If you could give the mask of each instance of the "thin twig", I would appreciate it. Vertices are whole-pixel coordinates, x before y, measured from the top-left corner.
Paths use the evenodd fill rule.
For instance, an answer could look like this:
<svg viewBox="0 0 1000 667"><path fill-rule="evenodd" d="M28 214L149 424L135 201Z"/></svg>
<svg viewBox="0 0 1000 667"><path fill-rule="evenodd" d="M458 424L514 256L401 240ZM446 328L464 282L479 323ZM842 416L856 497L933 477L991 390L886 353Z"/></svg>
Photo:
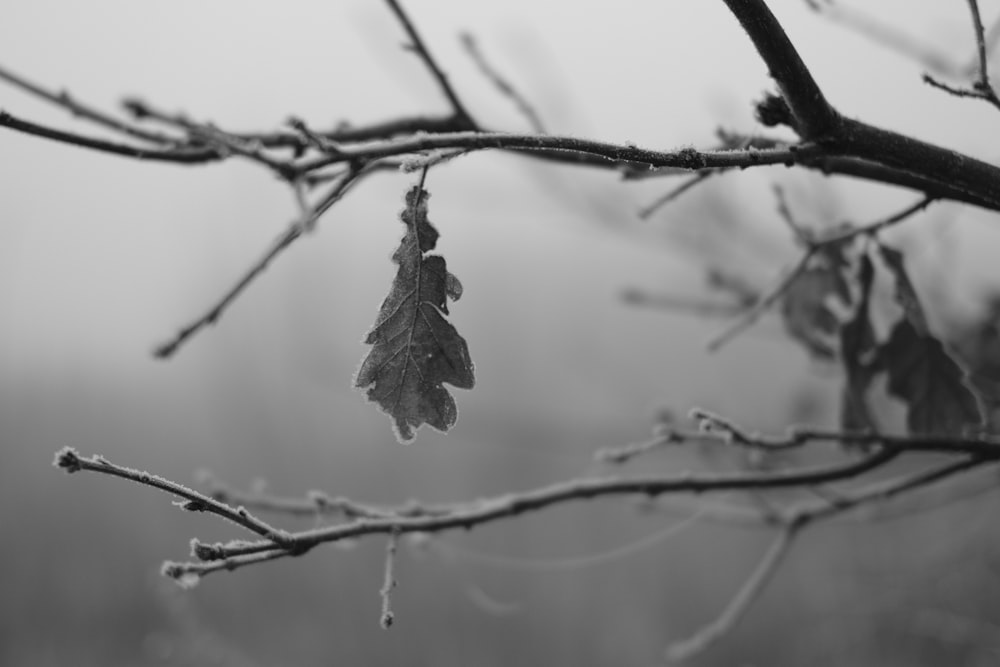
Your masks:
<svg viewBox="0 0 1000 667"><path fill-rule="evenodd" d="M211 513L226 519L267 540L275 547L289 545L290 535L284 531L273 527L252 515L242 507L235 508L180 484L147 472L116 465L101 456L83 457L70 447L66 447L56 452L54 465L70 473L85 471L97 472L125 479L166 492L185 500L179 506L184 510Z"/></svg>
<svg viewBox="0 0 1000 667"><path fill-rule="evenodd" d="M983 90L983 92L990 88L990 84L988 72L988 62L984 28L980 14L977 0L967 0L973 22L974 31L976 40L976 50L978 62L978 81L976 87Z"/></svg>
<svg viewBox="0 0 1000 667"><path fill-rule="evenodd" d="M169 358L190 338L204 328L217 322L223 313L232 303L267 267L271 261L285 250L305 232L331 206L342 198L363 173L352 169L333 185L323 200L306 215L294 221L271 245L260 259L204 314L183 328L171 339L155 348L153 352L154 357L162 359Z"/></svg>
<svg viewBox="0 0 1000 667"><path fill-rule="evenodd" d="M952 454L965 454L981 457L1000 459L1000 437L992 436L963 437L946 434L897 435L867 431L846 431L794 425L787 427L785 435L772 435L750 432L730 419L701 408L691 410L691 417L699 422L699 429L683 429L667 424L658 426L654 437L643 442L599 449L593 457L600 463L623 464L641 455L678 445L691 443L714 444L771 452L801 449L809 445L822 443L855 446L861 448L881 447L898 453L913 452Z"/></svg>
<svg viewBox="0 0 1000 667"><path fill-rule="evenodd" d="M55 93L16 74L0 66L0 79L34 95L66 109L74 115L123 134L153 143L174 146L183 145L183 140L161 133L149 131L118 119L75 99L66 91Z"/></svg>
<svg viewBox="0 0 1000 667"><path fill-rule="evenodd" d="M795 265L780 278L777 283L727 328L712 338L707 345L708 351L715 352L753 324L784 295L794 282L805 269L816 250L810 249L803 253Z"/></svg>
<svg viewBox="0 0 1000 667"><path fill-rule="evenodd" d="M895 24L878 20L844 3L825 2L821 5L817 3L808 3L812 9L875 43L894 51L921 64L930 70L946 76L961 76L959 68L948 55L932 49L929 45L899 30Z"/></svg>
<svg viewBox="0 0 1000 667"><path fill-rule="evenodd" d="M808 523L827 519L835 515L855 509L860 506L882 501L886 501L913 490L920 489L963 472L977 468L997 459L984 458L975 455L965 459L935 467L907 476L875 484L854 494L842 496L837 503L810 508L805 506L786 513L786 519L790 521Z"/></svg>
<svg viewBox="0 0 1000 667"><path fill-rule="evenodd" d="M747 305L743 303L727 303L694 297L666 294L653 294L637 288L630 288L623 291L621 298L628 304L638 306L690 313L704 317L730 317L738 315L747 309Z"/></svg>
<svg viewBox="0 0 1000 667"><path fill-rule="evenodd" d="M100 152L147 161L156 161L189 164L202 163L220 160L224 157L215 148L187 148L153 149L115 142L52 128L16 117L0 108L0 125L26 134Z"/></svg>
<svg viewBox="0 0 1000 667"><path fill-rule="evenodd" d="M392 532L389 536L386 549L383 584L380 590L380 595L382 602L380 618L380 624L383 629L391 628L395 620L395 615L392 609L392 591L397 587L397 581L395 577L395 563L398 545L398 533Z"/></svg>
<svg viewBox="0 0 1000 667"><path fill-rule="evenodd" d="M805 227L796 221L793 216L784 191L780 184L773 184L772 191L777 201L777 207L779 215L789 228L798 244L802 246L808 246L810 237Z"/></svg>
<svg viewBox="0 0 1000 667"><path fill-rule="evenodd" d="M659 197L649 204L639 210L637 214L640 219L647 219L653 215L656 211L672 201L718 172L713 170L707 170L698 173L690 177L680 184Z"/></svg>
<svg viewBox="0 0 1000 667"><path fill-rule="evenodd" d="M694 635L670 645L666 651L666 660L671 663L683 662L708 649L729 632L742 619L746 612L763 590L789 551L801 525L792 523L783 527L754 570L745 581L736 594L717 617L697 631Z"/></svg>
<svg viewBox="0 0 1000 667"><path fill-rule="evenodd" d="M828 235L814 238L805 232L792 219L786 207L782 204L782 215L796 234L796 239L807 246L795 265L780 278L777 283L728 327L709 341L708 346L709 351L716 351L752 325L785 294L795 281L807 268L811 259L823 249L847 242L859 236L872 235L907 219L928 206L936 198L929 196L925 196L897 213L869 224L849 228L845 231L838 231Z"/></svg>
<svg viewBox="0 0 1000 667"><path fill-rule="evenodd" d="M713 507L706 503L700 503L691 509L691 513L678 521L659 530L628 543L595 553L576 556L544 559L501 555L476 551L450 543L439 541L432 545L449 557L488 565L507 570L538 572L569 571L592 567L623 559L659 545L679 535L708 517L713 511Z"/></svg>
<svg viewBox="0 0 1000 667"><path fill-rule="evenodd" d="M981 99L992 104L995 108L1000 109L1000 98L990 81L988 70L988 57L987 40L979 9L977 0L967 0L972 20L976 44L976 78L971 89L953 86L940 81L928 74L923 75L924 82L957 97Z"/></svg>
<svg viewBox="0 0 1000 667"><path fill-rule="evenodd" d="M460 40L466 51L483 74L502 94L510 99L517 109L527 120L532 129L539 134L544 134L546 130L536 110L519 91L488 62L478 46L476 39L471 33L465 32L460 35Z"/></svg>
<svg viewBox="0 0 1000 667"><path fill-rule="evenodd" d="M423 61L432 74L454 111L455 119L462 123L466 129L475 129L477 126L449 82L447 77L436 63L413 24L397 0L385 0L398 19L411 41L412 48Z"/></svg>
<svg viewBox="0 0 1000 667"><path fill-rule="evenodd" d="M306 125L305 121L297 117L291 117L288 121L288 125L300 132L309 143L315 148L329 155L338 155L342 152L339 145L331 139L315 132Z"/></svg>
<svg viewBox="0 0 1000 667"><path fill-rule="evenodd" d="M858 460L830 465L800 468L793 470L697 475L630 477L604 477L575 479L524 492L514 493L454 506L451 512L442 515L377 518L360 518L346 523L282 535L279 543L272 536L263 541L241 541L212 545L196 542L193 549L196 556L210 563L174 563L172 571L181 576L189 572L200 575L222 570L230 571L256 562L263 553L268 561L282 556L274 550L281 547L284 556L298 556L318 545L373 534L433 533L459 528L465 529L572 501L607 496L635 495L652 497L672 493L795 488L853 478L886 465L898 456L898 452L883 448ZM117 468L96 464L75 469L116 474ZM168 485L150 484L156 488L177 495L191 492ZM61 456L59 465L67 469L73 468ZM146 483L138 474L127 478ZM205 498L223 508L219 502ZM74 454L74 460L83 460Z"/></svg>
<svg viewBox="0 0 1000 667"><path fill-rule="evenodd" d="M822 247L833 246L847 242L859 236L873 236L887 228L904 221L924 209L936 200L936 197L925 196L896 213L879 220L861 226L850 226L844 231L838 231L826 236L822 236L809 240L812 245Z"/></svg>

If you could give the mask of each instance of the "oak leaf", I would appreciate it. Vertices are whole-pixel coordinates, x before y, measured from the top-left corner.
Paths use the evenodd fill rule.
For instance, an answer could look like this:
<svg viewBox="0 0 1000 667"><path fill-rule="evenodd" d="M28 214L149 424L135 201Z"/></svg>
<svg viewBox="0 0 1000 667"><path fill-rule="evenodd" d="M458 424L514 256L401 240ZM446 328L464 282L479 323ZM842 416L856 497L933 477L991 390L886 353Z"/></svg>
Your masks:
<svg viewBox="0 0 1000 667"><path fill-rule="evenodd" d="M846 378L841 401L841 428L846 431L878 431L878 423L869 406L868 399L869 388L882 366L875 332L871 320L870 307L872 286L874 282L874 265L867 252L861 252L856 277L859 293L854 313L840 328L840 355Z"/></svg>
<svg viewBox="0 0 1000 667"><path fill-rule="evenodd" d="M903 253L880 243L879 248L881 256L895 278L895 300L904 311L904 315L921 335L929 335L929 328L923 307L905 268Z"/></svg>
<svg viewBox="0 0 1000 667"><path fill-rule="evenodd" d="M903 318L895 326L880 355L888 373L888 390L890 394L904 401L907 408L907 423L910 434L935 435L963 435L979 426L981 419L977 397L964 382L964 372L936 337L921 334L909 318Z"/></svg>
<svg viewBox="0 0 1000 667"><path fill-rule="evenodd" d="M966 374L945 345L930 332L924 309L905 268L904 256L901 252L880 244L879 249L881 256L895 279L895 299L903 310L903 317L897 322L888 339L880 349L879 355L888 373L888 393L905 402L907 409L907 425L910 433L929 435L941 434L962 435L981 427L980 400L965 381Z"/></svg>
<svg viewBox="0 0 1000 667"><path fill-rule="evenodd" d="M399 267L389 292L382 304L376 321L364 342L373 346L358 370L354 386L367 390L366 395L394 420L395 433L400 441L406 443L415 437L414 429L425 423L441 431L447 431L457 421L457 408L453 398L443 383L470 390L474 384L474 369L466 342L447 319L449 299L458 300L462 293L462 285L448 270L443 256L426 254L435 248L439 234L427 218L428 192L418 184L406 194L406 207L400 216L406 227L406 232L392 258Z"/></svg>
<svg viewBox="0 0 1000 667"><path fill-rule="evenodd" d="M814 255L805 269L797 275L789 285L782 298L781 314L786 331L795 339L804 346L811 356L822 361L831 361L837 357L837 335L841 325L834 302L847 305L851 299L850 287L844 274L847 269L846 260L837 247Z"/></svg>

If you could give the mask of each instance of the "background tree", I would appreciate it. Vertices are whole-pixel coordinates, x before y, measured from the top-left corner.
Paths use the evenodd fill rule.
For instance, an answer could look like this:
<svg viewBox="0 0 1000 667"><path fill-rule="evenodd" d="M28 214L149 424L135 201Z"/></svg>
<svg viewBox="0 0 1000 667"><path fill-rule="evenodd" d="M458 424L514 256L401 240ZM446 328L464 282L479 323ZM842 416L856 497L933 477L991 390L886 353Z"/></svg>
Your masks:
<svg viewBox="0 0 1000 667"><path fill-rule="evenodd" d="M257 539L192 544L193 563L167 562L163 572L187 586L209 573L304 554L316 546L373 534L388 536L381 613L383 626L391 625L395 561L400 535L427 536L599 496L633 496L657 500L690 493L728 493L723 504L697 505L694 517L763 524L776 534L758 565L717 619L668 649L669 659L683 659L702 650L733 627L805 527L960 477L989 471L995 462L996 328L989 320L942 337L910 275L908 254L886 240L886 229L907 221L935 202L954 201L992 211L997 209L996 168L972 157L843 116L828 102L782 28L762 2L726 2L750 38L778 87L755 104L763 133L719 132L718 145L705 151L691 147L662 151L541 132L539 113L503 79L468 36L463 43L484 76L512 100L536 130L533 134L492 133L472 115L399 4L388 3L407 36L407 44L432 74L451 109L445 116L411 116L320 131L302 120L290 120L288 129L264 133L237 133L135 100L125 102L133 120L116 119L66 94L57 94L6 71L5 80L126 137L116 141L60 130L4 112L0 124L25 133L132 158L188 164L243 158L262 166L288 184L300 209L287 229L233 287L200 316L156 348L156 356L170 357L206 326L215 323L270 262L309 231L351 190L379 171L400 170L414 174L401 217L405 232L393 257L396 277L366 341L372 347L355 380L393 418L399 438L409 441L422 422L447 430L455 421L454 402L442 383L470 389L474 380L465 339L447 319L449 301L462 296L462 287L436 250L435 208L427 200L437 169L473 152L501 149L525 157L619 172L627 178L680 177L688 179L642 211L645 215L714 174L751 167L784 165L849 176L915 191L909 204L873 219L821 228L800 221L781 188L776 188L777 209L800 249L793 265L768 289L759 288L730 266L712 267L709 283L732 302L683 304L702 310L732 311L733 322L709 343L717 349L771 310L778 310L789 333L816 359L837 364L842 377L838 428L797 427L772 437L749 431L726 416L702 409L693 411L694 429L665 418L648 441L599 450L598 463L622 465L677 443L700 443L736 470L678 473L599 469L565 481L467 503L374 505L315 492L300 500L234 492L214 482L206 493L66 448L57 453L56 464L70 472L89 470L125 477L179 495L182 508L229 518ZM978 52L969 87L926 77L946 93L998 103L988 80L988 38L975 3L970 4ZM335 521L297 531L278 528L258 516L259 511L330 517ZM899 429L886 423L871 395L880 381L904 409ZM678 299L631 291L632 302L677 306Z"/></svg>

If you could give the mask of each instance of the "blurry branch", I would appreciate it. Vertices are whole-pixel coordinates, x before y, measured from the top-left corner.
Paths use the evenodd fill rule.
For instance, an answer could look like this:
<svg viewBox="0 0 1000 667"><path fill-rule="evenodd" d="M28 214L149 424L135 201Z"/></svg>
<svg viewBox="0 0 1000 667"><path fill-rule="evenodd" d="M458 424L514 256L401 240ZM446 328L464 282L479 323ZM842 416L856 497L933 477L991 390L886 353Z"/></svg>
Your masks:
<svg viewBox="0 0 1000 667"><path fill-rule="evenodd" d="M91 121L101 126L128 136L156 144L172 146L183 143L182 139L151 131L123 121L79 101L74 98L65 90L57 93L48 90L0 66L0 79L33 95L64 108L75 116Z"/></svg>
<svg viewBox="0 0 1000 667"><path fill-rule="evenodd" d="M672 643L666 650L666 659L669 664L683 662L704 651L725 636L742 618L766 586L789 551L800 526L796 524L788 524L782 528L755 569L745 581L736 594L717 617L686 639Z"/></svg>
<svg viewBox="0 0 1000 667"><path fill-rule="evenodd" d="M623 291L621 297L627 304L631 305L693 314L700 317L730 317L746 311L746 304L722 302L681 295L665 294L654 294L638 288L630 288Z"/></svg>
<svg viewBox="0 0 1000 667"><path fill-rule="evenodd" d="M801 225L794 221L781 190L776 188L775 192L778 200L778 213L791 229L799 245L804 246L804 250L794 265L781 276L775 285L745 311L728 327L709 341L708 346L709 351L716 351L755 322L783 297L796 280L809 266L812 259L824 250L842 245L862 236L873 236L886 228L899 223L921 211L933 201L932 197L924 197L900 211L885 218L863 225L841 225L841 228L823 235L814 235Z"/></svg>
<svg viewBox="0 0 1000 667"><path fill-rule="evenodd" d="M517 109L527 120L532 129L537 133L544 134L546 130L537 112L524 96L519 93L486 59L480 50L474 36L470 33L463 33L460 38L467 53L487 79L505 96L511 100Z"/></svg>
<svg viewBox="0 0 1000 667"><path fill-rule="evenodd" d="M929 453L950 456L952 461L927 467L919 472L869 483L858 488L820 496L819 500L797 501L786 507L762 506L756 513L742 506L736 514L702 503L695 512L697 519L719 517L780 527L779 536L753 573L718 617L688 639L669 648L669 659L679 659L711 645L737 622L768 581L801 528L863 506L890 500L968 471L1000 462L1000 439L917 436L892 436L798 428L778 437L749 433L725 418L705 411L695 412L702 426L696 431L664 429L648 443L598 452L598 460L619 464L663 446L694 440L765 452L799 448L815 442L868 444L871 453L826 465L781 470L626 477L610 475L572 479L536 489L430 508L411 503L395 508L380 508L315 492L303 500L276 499L259 494L240 496L216 483L208 495L149 473L116 465L101 457L82 457L69 446L57 452L54 464L67 472L97 472L130 480L182 498L178 506L187 511L209 512L234 522L261 540L207 544L196 539L191 541L192 562L165 562L161 572L186 587L196 585L202 576L306 553L320 544L341 542L368 535L388 535L381 623L386 628L393 622L390 594L395 584L394 565L399 535L424 535L474 527L575 501L617 496L635 496L651 500L666 495L815 488L831 483L856 480L868 473L884 469L902 456ZM323 514L343 518L342 523L296 532L274 528L250 513L244 504L288 515ZM235 507L226 502L246 501Z"/></svg>
<svg viewBox="0 0 1000 667"><path fill-rule="evenodd" d="M791 425L781 437L747 431L727 418L703 409L697 408L691 411L691 417L698 421L698 429L683 429L668 425L659 425L655 436L640 443L600 449L594 455L596 462L620 465L630 462L634 458L668 447L691 443L714 444L772 453L800 449L820 443L862 447L880 447L900 453L921 453L960 454L990 457L1000 454L1000 438L992 437L969 438L940 435L897 435L869 432L856 432Z"/></svg>
<svg viewBox="0 0 1000 667"><path fill-rule="evenodd" d="M865 504L888 500L903 493L924 487L982 465L987 459L973 457L879 484L874 484L851 495L842 495L828 503L813 507L801 507L768 517L770 522L780 526L780 532L758 565L718 616L689 637L668 646L666 656L668 662L682 662L704 651L726 635L742 618L755 599L759 596L791 548L794 539L808 524L826 519Z"/></svg>
<svg viewBox="0 0 1000 667"><path fill-rule="evenodd" d="M928 44L901 31L890 22L884 22L847 5L826 0L806 0L806 4L813 10L834 22L839 23L876 43L892 50L919 63L933 73L955 79L965 78L973 75L983 59L984 54L988 57L1000 40L1000 16L984 34L981 48L977 46L976 53L964 62L955 62L951 56L932 49Z"/></svg>
<svg viewBox="0 0 1000 667"><path fill-rule="evenodd" d="M508 570L542 572L577 570L618 560L643 551L672 539L694 526L713 512L714 508L704 502L689 510L689 514L680 520L660 530L628 543L603 551L579 556L545 559L514 557L482 552L440 541L429 543L434 550L449 559L471 561Z"/></svg>
<svg viewBox="0 0 1000 667"><path fill-rule="evenodd" d="M395 575L395 564L398 546L398 533L394 532L389 535L386 550L383 585L380 590L380 595L382 602L380 624L383 629L387 629L393 625L395 617L392 607L391 593L397 585Z"/></svg>
<svg viewBox="0 0 1000 667"><path fill-rule="evenodd" d="M692 188L698 185L717 172L715 171L706 170L698 173L685 179L681 184L673 188L649 204L639 210L638 215L639 219L647 219L652 216L655 212L667 204L673 201Z"/></svg>
<svg viewBox="0 0 1000 667"><path fill-rule="evenodd" d="M235 509L219 500L141 471L119 467L100 457L84 458L68 447L57 454L56 465L69 472L90 471L122 477L185 498L182 508L193 511L210 511L238 523L265 540L253 542L240 541L210 545L195 541L193 548L195 556L207 563L174 564L173 573L201 575L224 569L229 570L267 558L302 554L317 545L373 534L429 533L476 526L577 500L626 495L655 497L666 494L803 488L856 478L866 473L883 467L901 455L932 452L962 457L964 462L976 466L1000 460L1000 441L983 438L896 437L799 429L782 440L749 435L725 426L734 446L773 450L802 446L815 440L873 443L872 453L829 465L763 472L633 477L608 476L574 479L533 490L435 508L431 513L412 505L374 510L357 503L322 503L312 497L313 513L336 506L345 519L345 523L294 533L276 530L252 517L243 506ZM854 501L838 495L837 512L886 494L881 489L876 495L859 495ZM272 502L261 503L261 507L299 513L305 505ZM660 435L664 443L684 439L678 432ZM908 482L907 489L921 485Z"/></svg>
<svg viewBox="0 0 1000 667"><path fill-rule="evenodd" d="M228 307L250 284L259 275L265 270L271 261L304 233L313 227L320 216L335 203L341 199L364 173L352 169L343 174L333 185L328 192L315 206L306 208L301 218L291 223L285 232L276 239L265 253L232 288L227 291L207 312L183 328L171 339L155 348L154 356L158 358L167 358L173 355L182 344L204 327L214 324Z"/></svg>
<svg viewBox="0 0 1000 667"><path fill-rule="evenodd" d="M16 117L4 110L0 109L0 126L31 135L79 147L115 155L134 158L139 160L173 162L185 164L202 163L223 159L218 153L197 148L155 149L124 144L51 128Z"/></svg>

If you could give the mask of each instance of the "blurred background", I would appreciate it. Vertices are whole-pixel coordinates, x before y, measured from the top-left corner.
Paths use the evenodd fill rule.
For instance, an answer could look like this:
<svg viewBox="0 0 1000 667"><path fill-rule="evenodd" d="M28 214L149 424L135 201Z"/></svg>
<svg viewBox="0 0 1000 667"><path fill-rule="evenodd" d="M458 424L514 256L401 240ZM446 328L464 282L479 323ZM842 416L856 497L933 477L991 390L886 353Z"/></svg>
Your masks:
<svg viewBox="0 0 1000 667"><path fill-rule="evenodd" d="M311 488L376 503L462 501L588 474L594 449L646 439L656 419L701 405L751 428L776 432L790 421L835 424L838 375L813 362L769 319L713 355L704 345L726 322L626 304L624 290L704 297L706 268L721 268L762 289L796 256L787 228L776 215L771 184L783 184L794 212L812 225L876 220L914 201L913 193L772 168L714 178L644 222L635 212L677 183L667 180L624 183L616 175L485 152L456 160L429 174L430 218L442 233L439 248L466 289L451 318L467 340L478 372L475 391L456 391L460 421L447 436L424 428L410 447L396 443L388 420L350 386L367 333L395 270L389 258L403 230L397 216L413 175L379 173L323 217L316 232L282 255L221 319L167 362L152 359L151 350L208 307L290 222L296 209L289 190L249 162L189 167L137 163L1 130L0 135L0 435L0 665L352 665L651 664L664 647L712 618L750 572L771 538L766 531L697 523L668 539L654 539L686 515L638 511L633 502L577 504L440 538L400 554L393 629L378 626L384 543L380 538L208 579L185 592L157 575L163 559L186 560L192 536L211 542L240 536L221 521L178 511L163 494L98 475L63 476L50 466L54 451L66 445L187 483L205 468L232 486L300 497ZM405 35L379 2L35 2L9 6L0 25L0 66L109 111L127 94L233 131L274 130L294 113L316 129L447 110L435 84L414 56L400 48ZM714 145L716 127L754 133L752 102L772 86L750 43L721 2L434 2L406 3L417 27L471 110L486 125L520 132L527 124L471 63L457 36L469 30L489 60L531 99L550 132L663 148ZM1000 587L995 498L989 495L891 522L830 526L809 532L741 626L695 665L989 665L1000 660ZM995 111L984 104L951 98L921 83L923 63L809 11L806 2L770 3L827 95L841 112L987 159L997 159ZM941 328L974 319L995 281L998 223L994 214L942 203L892 233ZM885 1L868 10L933 52L964 65L973 55L970 21L964 4ZM102 132L10 87L0 87L0 107L21 117L90 134ZM632 470L668 471L712 464L681 453L642 460ZM624 547L616 558L591 557ZM988 21L999 7L983 2Z"/></svg>

